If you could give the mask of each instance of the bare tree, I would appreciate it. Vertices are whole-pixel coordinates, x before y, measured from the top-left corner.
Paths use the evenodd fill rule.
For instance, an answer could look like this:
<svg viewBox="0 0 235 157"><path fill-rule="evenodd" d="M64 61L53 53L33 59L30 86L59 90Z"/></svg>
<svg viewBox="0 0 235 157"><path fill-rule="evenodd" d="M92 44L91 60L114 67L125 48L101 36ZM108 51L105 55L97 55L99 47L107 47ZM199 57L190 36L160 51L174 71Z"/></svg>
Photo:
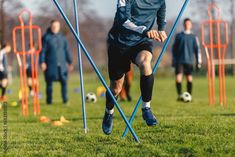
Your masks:
<svg viewBox="0 0 235 157"><path fill-rule="evenodd" d="M107 27L110 23L105 19L98 16L96 12L88 7L89 1L87 0L77 0L80 28L80 35L83 42L93 58L97 64L102 65L106 64L106 39L108 31L111 26ZM61 21L62 25L62 31L63 33L69 41L70 46L72 51L73 58L77 59L77 44L69 28L68 28L56 7L54 5L52 1L45 0L41 0L38 9L40 11L38 15L33 20L38 22L36 23L41 26L44 33L48 26L51 19L57 19ZM75 26L75 20L73 8L73 0L60 0L60 4L66 14L73 25ZM87 69L91 67L83 55L84 63L84 68ZM48 8L48 5L53 6ZM77 62L75 59L75 63Z"/></svg>
<svg viewBox="0 0 235 157"><path fill-rule="evenodd" d="M21 9L23 8L23 5L21 1L5 0L0 0L0 31L0 38L1 42L3 42L10 38L9 37L8 33L12 30L8 30L12 28L10 27L8 22L12 19L11 18L15 16L15 12L16 13Z"/></svg>
<svg viewBox="0 0 235 157"><path fill-rule="evenodd" d="M191 8L192 11L191 11L193 15L199 17L203 17L207 16L207 12L208 6L210 3L214 3L216 1L214 0L194 0L193 2L192 0L190 4ZM198 11L199 9L200 11L200 12Z"/></svg>
<svg viewBox="0 0 235 157"><path fill-rule="evenodd" d="M1 35L0 39L1 37L1 44L5 39L5 13L4 9L5 11L4 6L5 0L1 0L0 3L0 17L1 21L0 19L1 25L0 31L1 29L0 33L1 32L0 36Z"/></svg>

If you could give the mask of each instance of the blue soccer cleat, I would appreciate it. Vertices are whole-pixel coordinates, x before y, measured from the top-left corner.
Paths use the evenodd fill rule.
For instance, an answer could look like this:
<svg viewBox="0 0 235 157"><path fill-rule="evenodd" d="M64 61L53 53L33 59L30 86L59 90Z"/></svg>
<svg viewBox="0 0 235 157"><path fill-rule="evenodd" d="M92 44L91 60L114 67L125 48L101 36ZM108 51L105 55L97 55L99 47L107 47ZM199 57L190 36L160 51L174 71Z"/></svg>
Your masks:
<svg viewBox="0 0 235 157"><path fill-rule="evenodd" d="M144 120L145 120L147 125L150 126L154 126L158 123L156 118L151 111L151 109L149 108L142 108L142 116Z"/></svg>
<svg viewBox="0 0 235 157"><path fill-rule="evenodd" d="M107 135L110 135L112 133L113 121L113 114L110 114L105 111L105 113L102 124L102 128L103 132Z"/></svg>

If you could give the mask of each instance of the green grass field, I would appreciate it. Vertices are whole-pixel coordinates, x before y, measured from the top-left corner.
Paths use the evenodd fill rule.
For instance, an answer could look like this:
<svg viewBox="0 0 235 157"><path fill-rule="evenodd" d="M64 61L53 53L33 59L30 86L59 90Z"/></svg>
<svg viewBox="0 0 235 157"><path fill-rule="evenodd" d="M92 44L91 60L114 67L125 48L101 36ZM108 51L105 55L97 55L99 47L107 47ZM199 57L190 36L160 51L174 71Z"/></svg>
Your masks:
<svg viewBox="0 0 235 157"><path fill-rule="evenodd" d="M87 122L89 130L88 134L84 134L81 107L80 93L74 93L74 88L79 87L78 75L74 75L69 81L69 92L70 102L69 106L64 106L61 102L59 83L55 83L54 88L54 104L48 107L45 103L44 83L42 79L40 81L43 94L43 98L41 102L41 113L56 121L62 115L72 122L60 127L56 127L49 124L45 124L39 123L39 118L32 115L32 109L29 117L22 117L20 106L16 107L8 106L8 155L12 156L106 156L184 156L188 157L193 156L199 157L212 156L231 157L235 155L235 79L231 77L227 77L227 91L228 103L227 108L223 108L218 105L215 107L209 107L207 96L207 78L194 78L194 97L192 103L182 103L176 101L176 96L174 78L156 78L152 104L152 108L159 121L159 125L155 127L147 127L142 119L140 110L138 113L133 124L133 126L142 144L137 144L129 133L126 139L122 139L121 136L125 125L117 110L115 110L114 129L111 136L107 136L102 133L101 125L104 112L104 98L98 98L98 102L94 104L87 104ZM131 89L134 102L130 103L126 102L121 104L121 106L128 117L129 117L139 95L139 81L138 76ZM93 73L85 76L85 82L86 92L95 92L97 87L101 85ZM13 89L13 94L8 96L9 104L13 101L17 101L17 92L18 86L16 82L8 88ZM2 134L2 125L0 128ZM2 123L2 117L0 121Z"/></svg>

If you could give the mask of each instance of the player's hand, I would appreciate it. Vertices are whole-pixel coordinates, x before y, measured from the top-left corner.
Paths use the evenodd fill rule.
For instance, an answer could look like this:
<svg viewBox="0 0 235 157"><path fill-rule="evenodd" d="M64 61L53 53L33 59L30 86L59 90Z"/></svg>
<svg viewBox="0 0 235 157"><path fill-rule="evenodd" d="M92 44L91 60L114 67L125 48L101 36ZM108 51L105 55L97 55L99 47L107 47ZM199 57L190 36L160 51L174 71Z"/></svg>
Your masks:
<svg viewBox="0 0 235 157"><path fill-rule="evenodd" d="M46 63L42 63L41 66L42 71L45 72L47 68L47 67Z"/></svg>
<svg viewBox="0 0 235 157"><path fill-rule="evenodd" d="M196 71L199 72L201 68L201 64L197 64L196 67Z"/></svg>
<svg viewBox="0 0 235 157"><path fill-rule="evenodd" d="M162 42L163 42L167 39L167 35L165 31L158 31L161 41Z"/></svg>
<svg viewBox="0 0 235 157"><path fill-rule="evenodd" d="M159 34L157 30L151 30L147 32L147 34L148 38L152 39L156 41L161 42L161 39Z"/></svg>
<svg viewBox="0 0 235 157"><path fill-rule="evenodd" d="M71 64L67 66L69 67L68 68L69 72L72 72L74 70L74 66Z"/></svg>
<svg viewBox="0 0 235 157"><path fill-rule="evenodd" d="M159 42L164 42L166 40L167 36L165 31L163 31L151 30L147 32L148 39L149 38Z"/></svg>

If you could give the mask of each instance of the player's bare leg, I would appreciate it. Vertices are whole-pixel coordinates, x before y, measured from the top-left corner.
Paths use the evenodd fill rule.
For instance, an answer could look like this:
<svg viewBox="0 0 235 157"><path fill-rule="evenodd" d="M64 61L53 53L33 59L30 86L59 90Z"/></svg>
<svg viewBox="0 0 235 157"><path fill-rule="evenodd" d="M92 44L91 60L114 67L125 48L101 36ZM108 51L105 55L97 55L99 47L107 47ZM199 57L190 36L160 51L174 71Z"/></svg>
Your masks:
<svg viewBox="0 0 235 157"><path fill-rule="evenodd" d="M112 133L113 121L114 105L114 103L110 95L110 93L109 95L107 91L106 93L106 106L105 113L102 124L102 128L104 133L108 135L110 135ZM110 82L110 89L115 97L117 98L121 91L123 86L124 80L124 75L121 79L113 81Z"/></svg>
<svg viewBox="0 0 235 157"><path fill-rule="evenodd" d="M138 66L139 67L141 76L140 81L140 86L142 98L142 114L143 118L148 126L153 126L157 124L157 120L153 114L152 114L150 105L152 97L152 94L154 82L154 77L152 73L151 60L152 62L152 53L148 51L144 50L145 51L141 51L137 56L135 61Z"/></svg>

